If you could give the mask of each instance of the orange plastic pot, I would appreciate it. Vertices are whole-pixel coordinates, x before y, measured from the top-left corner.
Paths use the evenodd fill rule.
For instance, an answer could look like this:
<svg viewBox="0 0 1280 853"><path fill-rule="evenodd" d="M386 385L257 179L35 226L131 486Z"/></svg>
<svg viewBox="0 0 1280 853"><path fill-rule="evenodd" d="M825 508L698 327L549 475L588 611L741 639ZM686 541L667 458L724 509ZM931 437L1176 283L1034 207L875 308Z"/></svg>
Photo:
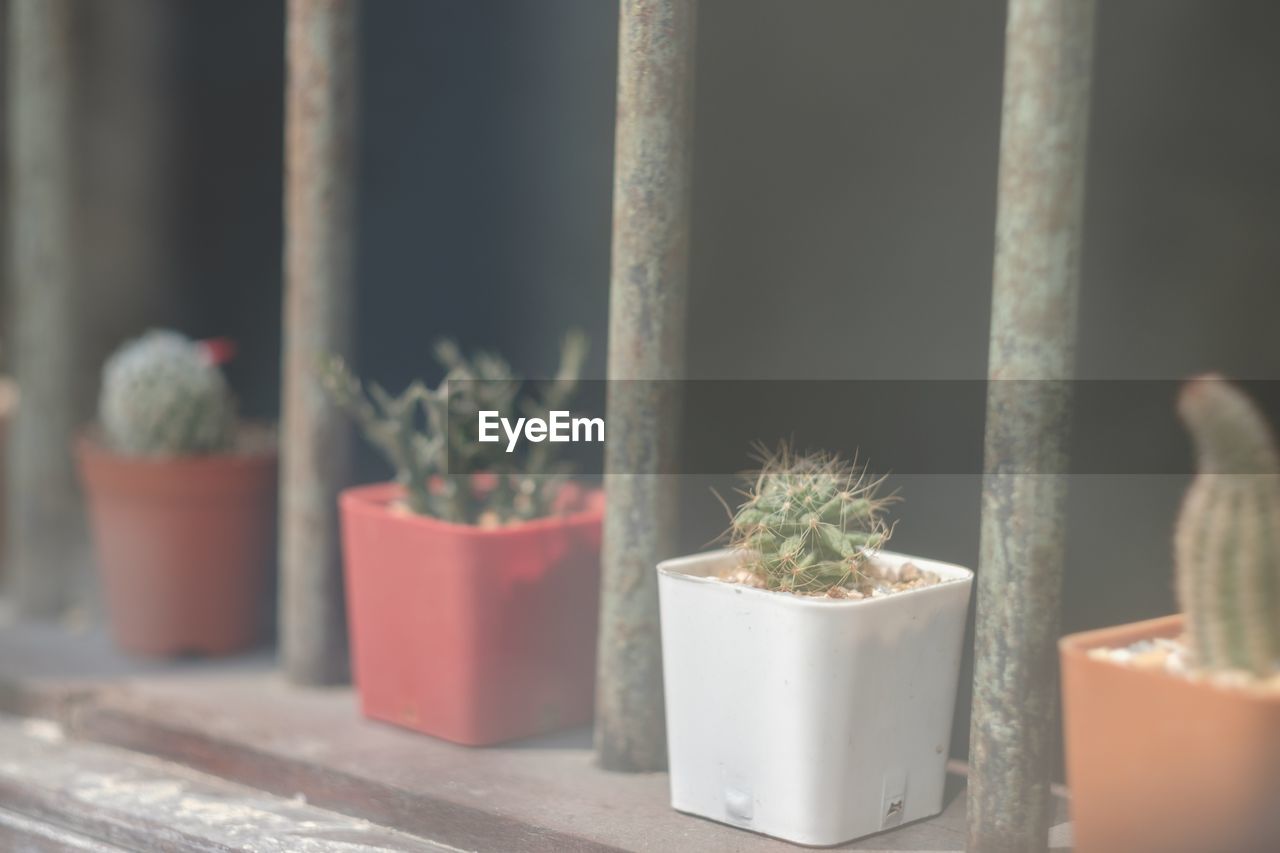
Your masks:
<svg viewBox="0 0 1280 853"><path fill-rule="evenodd" d="M113 639L122 650L149 657L196 653L221 656L252 646L259 640L263 597L267 591L273 556L276 513L277 470L275 450L182 457L146 457L115 454L88 437L79 440L77 449Z"/></svg>
<svg viewBox="0 0 1280 853"><path fill-rule="evenodd" d="M1060 642L1068 782L1077 853L1273 853L1280 850L1280 694L1220 686L1154 670L1143 670L1089 657L1090 648L1125 647L1141 639L1178 636L1182 617L1174 616L1064 637Z"/></svg>
<svg viewBox="0 0 1280 853"><path fill-rule="evenodd" d="M353 671L364 715L464 745L486 745L587 723L593 711L603 494L587 493L582 511L495 529L483 529L415 515L393 505L403 492L397 485L383 484L347 489L341 496L344 559Z"/></svg>

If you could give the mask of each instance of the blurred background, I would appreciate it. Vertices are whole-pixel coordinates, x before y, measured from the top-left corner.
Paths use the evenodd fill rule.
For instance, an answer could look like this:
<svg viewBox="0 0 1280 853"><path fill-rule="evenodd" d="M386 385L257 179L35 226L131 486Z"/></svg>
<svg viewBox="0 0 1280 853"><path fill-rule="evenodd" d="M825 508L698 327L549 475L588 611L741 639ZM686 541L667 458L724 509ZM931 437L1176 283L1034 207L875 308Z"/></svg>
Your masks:
<svg viewBox="0 0 1280 853"><path fill-rule="evenodd" d="M1004 22L1002 1L702 0L699 16L689 375L717 379L981 379L986 375ZM541 0L537 3L376 0L363 4L356 368L391 388L440 374L429 353L437 336L501 351L527 376L549 372L563 330L583 326L594 342L589 375L603 376L608 304L617 9L599 0ZM237 339L241 352L227 370L248 415L270 419L279 413L284 4L235 0L114 0L87 4L76 38L76 242L84 419L91 416L101 358L122 339L158 325ZM1130 0L1098 7L1077 373L1089 379L1174 379L1207 369L1254 379L1280 379L1275 323L1280 307L1280 114L1274 108L1280 73L1280 6L1260 0ZM1172 611L1169 536L1185 475L1073 476L1064 627L1073 630ZM894 481L906 498L895 543L901 550L976 565L980 477L915 471ZM723 527L723 511L700 478L689 478L684 537L689 550L700 548ZM902 429L922 442L951 428L982 433L944 409ZM1176 461L1187 454L1168 400L1167 431L1152 437ZM368 453L359 461L362 480L386 478L386 470ZM840 404L890 420L865 398ZM878 451L850 433L840 450Z"/></svg>

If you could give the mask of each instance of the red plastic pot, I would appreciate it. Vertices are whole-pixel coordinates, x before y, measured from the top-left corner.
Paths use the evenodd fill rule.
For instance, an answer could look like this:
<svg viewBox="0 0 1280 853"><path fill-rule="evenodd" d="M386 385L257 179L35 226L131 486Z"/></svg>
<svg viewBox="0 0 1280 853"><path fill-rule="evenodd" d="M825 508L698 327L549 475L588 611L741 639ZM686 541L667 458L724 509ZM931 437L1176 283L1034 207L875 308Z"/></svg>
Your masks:
<svg viewBox="0 0 1280 853"><path fill-rule="evenodd" d="M353 672L364 715L462 744L487 745L587 723L593 711L603 494L587 492L579 512L493 529L456 524L413 514L395 505L403 490L394 484L380 484L347 489L340 497Z"/></svg>
<svg viewBox="0 0 1280 853"><path fill-rule="evenodd" d="M263 597L267 592L274 551L277 479L275 450L180 457L147 457L115 454L85 436L77 447L113 639L125 651L150 657L192 653L224 655L252 646L259 638Z"/></svg>

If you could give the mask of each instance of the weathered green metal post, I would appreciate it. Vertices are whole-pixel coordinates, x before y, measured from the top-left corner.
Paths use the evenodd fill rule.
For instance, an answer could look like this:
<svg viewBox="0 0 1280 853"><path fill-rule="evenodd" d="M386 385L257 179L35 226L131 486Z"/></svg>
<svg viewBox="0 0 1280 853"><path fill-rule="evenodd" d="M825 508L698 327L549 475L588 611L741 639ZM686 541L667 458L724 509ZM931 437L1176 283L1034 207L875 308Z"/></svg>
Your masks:
<svg viewBox="0 0 1280 853"><path fill-rule="evenodd" d="M1050 813L1050 775L1056 718L1055 646L1059 631L1065 528L1067 438L1075 344L1094 13L1094 0L1009 0L1007 24L985 452L968 805L968 850L983 853L1029 853L1046 850Z"/></svg>
<svg viewBox="0 0 1280 853"><path fill-rule="evenodd" d="M75 375L77 341L73 295L75 246L72 212L71 106L73 67L71 0L11 0L8 33L9 130L8 163L10 253L13 317L8 328L21 400L9 439L7 480L8 526L8 562L18 614L35 618L56 617L71 603L81 556L80 510L71 445L76 420Z"/></svg>
<svg viewBox="0 0 1280 853"><path fill-rule="evenodd" d="M356 116L356 0L289 0L287 38L286 155L281 504L280 523L280 648L285 675L299 684L322 684L345 680L347 671L343 594L337 536L336 493L347 477L348 431L344 417L326 400L316 372L324 354L347 354L351 329L354 231Z"/></svg>
<svg viewBox="0 0 1280 853"><path fill-rule="evenodd" d="M623 0L620 5L617 89L607 415L610 433L606 448L606 506L595 744L601 766L611 770L646 771L665 767L666 753L655 564L672 554L678 521L678 480L675 476L679 391L674 380L683 377L691 179L694 45L696 9L695 0Z"/></svg>

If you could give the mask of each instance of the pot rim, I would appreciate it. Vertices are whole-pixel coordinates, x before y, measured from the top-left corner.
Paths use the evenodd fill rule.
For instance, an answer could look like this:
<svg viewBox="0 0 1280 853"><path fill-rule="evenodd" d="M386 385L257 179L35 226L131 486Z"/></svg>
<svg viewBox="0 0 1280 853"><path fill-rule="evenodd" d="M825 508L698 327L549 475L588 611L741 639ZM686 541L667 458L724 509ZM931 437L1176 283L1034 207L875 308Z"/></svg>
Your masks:
<svg viewBox="0 0 1280 853"><path fill-rule="evenodd" d="M279 451L276 432L273 426L264 422L246 422L237 427L237 434L261 435L265 437L260 446L255 445L246 449L193 454L130 454L114 451L101 440L98 427L94 424L82 427L76 434L73 440L76 452L82 459L99 458L120 465L136 465L140 467L179 466L185 465L194 467L242 462L252 464L262 463L275 464L278 459Z"/></svg>
<svg viewBox="0 0 1280 853"><path fill-rule="evenodd" d="M552 515L518 522L500 527L482 527L454 522L410 512L393 513L388 506L393 498L404 493L403 487L394 482L383 481L344 488L339 494L339 502L342 509L360 513L386 516L405 524L410 524L426 529L451 532L457 535L481 538L496 538L525 535L529 533L602 523L604 513L603 502L596 506L560 515ZM602 494L604 489L583 487L585 499Z"/></svg>
<svg viewBox="0 0 1280 853"><path fill-rule="evenodd" d="M742 594L758 596L763 600L790 606L813 608L841 608L845 609L884 606L893 606L892 602L920 596L937 594L942 589L959 584L970 585L974 577L973 571L960 565L887 550L876 552L880 555L915 562L920 568L938 572L943 578L940 583L897 592L886 596L856 599L835 599L822 596L806 596L730 583L709 576L690 574L680 567L733 557L734 549L725 548L661 561L656 568L659 576L682 582L714 585Z"/></svg>
<svg viewBox="0 0 1280 853"><path fill-rule="evenodd" d="M1224 684L1209 678L1188 676L1184 674L1170 673L1162 669L1150 669L1131 667L1118 662L1091 657L1088 653L1095 648L1125 646L1144 639L1177 637L1181 632L1184 620L1183 613L1176 614L1073 633L1062 637L1058 643L1060 656L1089 666L1105 667L1129 673L1133 678L1184 684L1189 688L1210 690L1260 703L1280 705L1280 691L1259 689L1251 685Z"/></svg>

